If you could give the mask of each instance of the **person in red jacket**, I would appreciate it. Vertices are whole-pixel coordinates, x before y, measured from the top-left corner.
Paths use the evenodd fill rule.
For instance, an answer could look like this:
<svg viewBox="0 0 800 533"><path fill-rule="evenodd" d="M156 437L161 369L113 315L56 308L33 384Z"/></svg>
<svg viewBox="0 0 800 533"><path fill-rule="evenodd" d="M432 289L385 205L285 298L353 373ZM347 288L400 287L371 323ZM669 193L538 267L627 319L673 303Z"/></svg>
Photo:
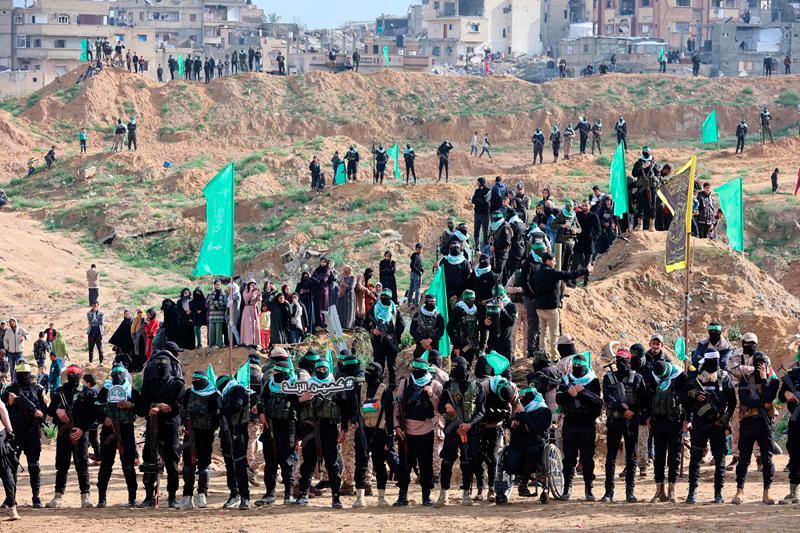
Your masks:
<svg viewBox="0 0 800 533"><path fill-rule="evenodd" d="M160 327L160 323L157 317L155 310L152 308L147 311L147 320L144 327L146 339L146 349L145 354L147 359L149 360L153 351L153 341Z"/></svg>

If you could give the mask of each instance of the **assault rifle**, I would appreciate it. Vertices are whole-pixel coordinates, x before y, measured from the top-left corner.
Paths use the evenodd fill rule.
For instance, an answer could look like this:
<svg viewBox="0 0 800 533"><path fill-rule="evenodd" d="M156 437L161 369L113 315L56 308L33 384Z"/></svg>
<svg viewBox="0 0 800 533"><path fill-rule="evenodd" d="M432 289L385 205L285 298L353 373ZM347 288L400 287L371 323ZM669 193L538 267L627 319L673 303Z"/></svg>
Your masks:
<svg viewBox="0 0 800 533"><path fill-rule="evenodd" d="M618 402L618 405L613 405L607 401L606 404L612 410L617 410L621 407L626 410L629 410L626 393L623 383L620 382L614 372L615 363L612 362L602 367L607 370L606 375L609 376L609 380L615 389ZM627 432L628 434L630 431L630 420L624 418Z"/></svg>
<svg viewBox="0 0 800 533"><path fill-rule="evenodd" d="M790 420L795 423L800 417L800 394L797 390L795 385L790 375L788 370L782 365L778 370L778 372L783 372L781 379L785 386L788 391L794 396L798 403L798 406L795 407L793 411Z"/></svg>
<svg viewBox="0 0 800 533"><path fill-rule="evenodd" d="M380 332L380 337L389 344L393 351L397 352L401 351L399 345L395 340L394 335L395 322L387 324L380 320L376 320L376 327Z"/></svg>
<svg viewBox="0 0 800 533"><path fill-rule="evenodd" d="M150 455L147 462L143 462L139 467L140 472L144 473L143 478L149 477L154 480L154 502L156 509L159 504L159 491L161 467L161 459L158 448L158 415L149 415L147 423L148 425L149 447ZM151 404L151 410L156 404Z"/></svg>
<svg viewBox="0 0 800 533"><path fill-rule="evenodd" d="M397 407L397 411L399 426L403 433L403 437L398 437L400 446L400 450L407 456L408 451L407 448L407 442L405 434L406 428L406 421L403 409L404 405L403 398L405 392L405 388L396 399L398 405Z"/></svg>
<svg viewBox="0 0 800 533"><path fill-rule="evenodd" d="M453 397L453 405L455 412L454 420L446 427L444 431L446 435L451 434L458 431L458 428L464 423L463 412L460 406L459 407ZM459 434L460 440L460 452L463 457L468 457L468 452L467 448L468 436L467 434Z"/></svg>
<svg viewBox="0 0 800 533"><path fill-rule="evenodd" d="M36 417L35 412L40 409L30 399L25 396L21 394L16 395L15 403L19 403L20 407L21 407L28 413L30 417L37 426L41 427L44 423L44 417Z"/></svg>
<svg viewBox="0 0 800 533"><path fill-rule="evenodd" d="M358 392L356 392L355 401L355 408L357 423L358 425L356 438L358 438L365 456L365 457L369 458L369 448L365 433L363 416L362 411L362 406L360 400L360 387L366 387L367 385L364 381L359 386Z"/></svg>
<svg viewBox="0 0 800 533"><path fill-rule="evenodd" d="M67 403L63 392L59 392L59 400L62 409L64 409L66 413L68 418L67 422L63 423L59 426L58 435L60 436L65 433L70 433L74 426L74 419L71 407Z"/></svg>

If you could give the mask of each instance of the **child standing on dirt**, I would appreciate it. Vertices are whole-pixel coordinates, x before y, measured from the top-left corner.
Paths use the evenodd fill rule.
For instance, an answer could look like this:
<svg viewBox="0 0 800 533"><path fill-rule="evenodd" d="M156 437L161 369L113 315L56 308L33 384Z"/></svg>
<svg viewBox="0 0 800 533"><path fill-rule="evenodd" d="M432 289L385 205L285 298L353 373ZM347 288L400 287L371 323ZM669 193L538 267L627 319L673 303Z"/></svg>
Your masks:
<svg viewBox="0 0 800 533"><path fill-rule="evenodd" d="M87 153L87 148L88 134L85 128L84 128L79 132L80 152L81 154L86 153Z"/></svg>
<svg viewBox="0 0 800 533"><path fill-rule="evenodd" d="M779 169L775 168L771 176L771 178L772 194L776 194L778 190L779 184L778 185Z"/></svg>

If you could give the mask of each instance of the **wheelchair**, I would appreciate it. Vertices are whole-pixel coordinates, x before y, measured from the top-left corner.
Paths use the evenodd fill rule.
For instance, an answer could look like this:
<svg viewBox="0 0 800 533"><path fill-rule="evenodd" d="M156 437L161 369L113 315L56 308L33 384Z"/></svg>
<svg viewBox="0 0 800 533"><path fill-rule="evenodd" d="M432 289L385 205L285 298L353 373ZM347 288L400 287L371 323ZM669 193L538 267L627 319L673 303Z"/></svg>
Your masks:
<svg viewBox="0 0 800 533"><path fill-rule="evenodd" d="M533 479L534 483L534 491L532 496L538 496L541 503L546 504L552 498L558 500L562 499L564 492L563 457L561 450L556 445L555 429L551 428L548 434L548 439L543 448L542 456L536 473ZM522 475L523 466L525 457L520 453L507 446L503 451L497 465L495 480L495 504L500 505L507 504L512 491L515 485L515 477Z"/></svg>

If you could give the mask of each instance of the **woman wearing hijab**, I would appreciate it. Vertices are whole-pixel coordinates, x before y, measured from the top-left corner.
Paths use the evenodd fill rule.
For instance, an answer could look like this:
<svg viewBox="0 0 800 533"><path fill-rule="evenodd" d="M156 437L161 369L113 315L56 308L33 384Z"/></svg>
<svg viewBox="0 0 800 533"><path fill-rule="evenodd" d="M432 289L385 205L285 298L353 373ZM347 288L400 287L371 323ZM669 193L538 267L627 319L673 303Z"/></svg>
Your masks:
<svg viewBox="0 0 800 533"><path fill-rule="evenodd" d="M309 331L313 336L316 324L314 322L314 300L312 290L311 275L306 271L301 274L301 279L296 286L295 291L299 296L300 303L304 306L309 326Z"/></svg>
<svg viewBox="0 0 800 533"><path fill-rule="evenodd" d="M190 308L195 339L197 348L202 348L202 327L207 324L207 319L206 298L200 287L196 287L193 294L190 304Z"/></svg>
<svg viewBox="0 0 800 533"><path fill-rule="evenodd" d="M147 319L143 327L146 340L145 357L149 360L152 354L153 346L153 340L161 327L154 308L150 308L147 312Z"/></svg>
<svg viewBox="0 0 800 533"><path fill-rule="evenodd" d="M129 356L133 356L133 339L131 333L131 328L133 320L129 309L124 309L123 318L121 322L109 340L109 344L115 347L115 351L119 354L124 354Z"/></svg>
<svg viewBox="0 0 800 533"><path fill-rule="evenodd" d="M334 261L329 259L328 262L328 267L330 272L330 276L328 282L328 306L336 306L339 298L339 293L338 272L334 269L335 265ZM288 297L287 297L287 302L292 300Z"/></svg>
<svg viewBox="0 0 800 533"><path fill-rule="evenodd" d="M345 265L343 269L343 274L339 286L339 298L337 302L337 309L342 329L345 330L352 330L355 325L356 314L355 297L356 299L355 290L356 280L350 265Z"/></svg>
<svg viewBox="0 0 800 533"><path fill-rule="evenodd" d="M260 343L260 311L262 298L261 293L255 280L251 278L246 283L242 296L243 301L245 306L242 314L241 325L241 344L245 346L257 347Z"/></svg>
<svg viewBox="0 0 800 533"><path fill-rule="evenodd" d="M392 293L392 301L396 304L398 303L397 286L395 274L396 270L396 263L392 258L392 254L388 249L384 254L384 259L379 262L379 278L384 290L389 289Z"/></svg>
<svg viewBox="0 0 800 533"><path fill-rule="evenodd" d="M135 315L131 324L131 334L133 345L133 360L132 367L141 369L143 367L146 360L145 354L146 350L146 337L144 328L146 320L143 309L136 309Z"/></svg>
<svg viewBox="0 0 800 533"><path fill-rule="evenodd" d="M190 290L184 287L181 291L180 297L175 305L174 314L177 327L175 342L182 348L192 350L195 348L195 337L194 328L192 320L191 304L192 298Z"/></svg>
<svg viewBox="0 0 800 533"><path fill-rule="evenodd" d="M362 325L367 312L366 301L367 293L371 291L373 287L370 281L373 276L373 268L367 268L364 272L357 277L355 289L356 305L356 325Z"/></svg>
<svg viewBox="0 0 800 533"><path fill-rule="evenodd" d="M289 344L290 340L290 332L291 308L290 303L286 301L285 297L283 293L279 293L271 305L270 310L271 317L270 324L270 341L272 345Z"/></svg>
<svg viewBox="0 0 800 533"><path fill-rule="evenodd" d="M315 326L319 328L325 328L326 326L322 312L328 309L329 305L328 290L328 284L331 273L328 262L325 258L321 258L319 266L314 271L311 276L311 280L313 297L314 316Z"/></svg>

